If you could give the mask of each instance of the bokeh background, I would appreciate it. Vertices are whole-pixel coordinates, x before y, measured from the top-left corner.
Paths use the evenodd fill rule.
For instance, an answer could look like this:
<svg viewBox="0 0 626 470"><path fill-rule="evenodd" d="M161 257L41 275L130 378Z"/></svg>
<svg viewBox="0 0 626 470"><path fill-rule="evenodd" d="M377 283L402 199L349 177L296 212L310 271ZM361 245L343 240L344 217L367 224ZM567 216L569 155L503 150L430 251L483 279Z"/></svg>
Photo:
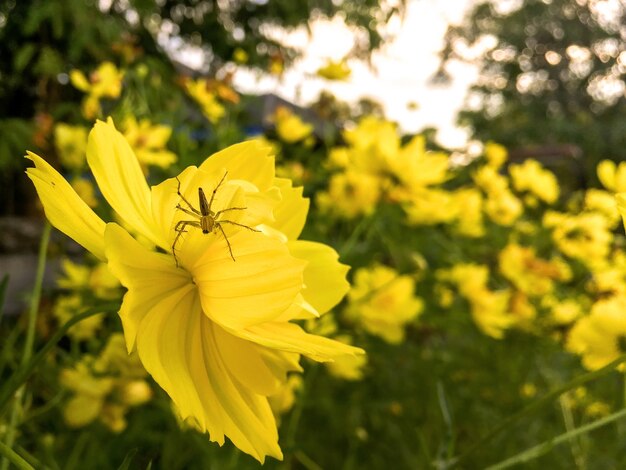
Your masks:
<svg viewBox="0 0 626 470"><path fill-rule="evenodd" d="M147 178L153 185L233 143L256 137L275 149L278 175L292 179L312 201L304 238L331 244L351 268L349 295L330 313L305 328L365 348L368 358L325 365L302 361L304 369L273 402L286 460L265 462L268 468L484 468L545 442L520 468L622 468L626 463L626 379L622 370L602 369L626 353L626 261L624 231L615 194L626 192L626 3L622 0L413 0L409 1L223 0L6 0L0 3L0 266L2 302L0 321L0 388L19 370L29 329L27 309L37 308L33 351L38 351L63 323L85 309L122 298L123 289L107 270L61 233L52 232L41 293L36 275L44 217L33 187L24 174L26 149L38 153L62 172L80 195L105 219L111 215L85 164L86 137L95 120L112 116L141 161ZM36 468L258 468L258 463L228 443L222 448L179 421L168 399L135 358L124 351L119 319L108 314L77 324L55 346L19 393L0 407L0 440Z"/></svg>

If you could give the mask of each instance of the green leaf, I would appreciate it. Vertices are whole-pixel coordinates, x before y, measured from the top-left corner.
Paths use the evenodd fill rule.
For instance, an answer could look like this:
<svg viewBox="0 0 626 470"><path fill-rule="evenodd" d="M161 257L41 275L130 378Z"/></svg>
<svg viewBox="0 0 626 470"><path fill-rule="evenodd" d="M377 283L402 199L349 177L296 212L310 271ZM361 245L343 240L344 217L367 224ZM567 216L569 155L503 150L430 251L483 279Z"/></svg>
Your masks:
<svg viewBox="0 0 626 470"><path fill-rule="evenodd" d="M33 56L36 51L36 46L32 43L28 43L20 48L16 54L14 58L14 67L16 72L20 72L24 70L31 61Z"/></svg>
<svg viewBox="0 0 626 470"><path fill-rule="evenodd" d="M128 470L132 461L138 450L137 448L130 450L126 455L123 461L119 467L118 466L118 470Z"/></svg>

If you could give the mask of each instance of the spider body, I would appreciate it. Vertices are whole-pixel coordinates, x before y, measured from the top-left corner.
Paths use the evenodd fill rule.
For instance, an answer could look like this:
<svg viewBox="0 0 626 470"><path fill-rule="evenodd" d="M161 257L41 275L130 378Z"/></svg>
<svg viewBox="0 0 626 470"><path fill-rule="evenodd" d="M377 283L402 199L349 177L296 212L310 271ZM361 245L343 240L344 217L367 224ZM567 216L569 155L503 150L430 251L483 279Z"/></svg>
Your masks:
<svg viewBox="0 0 626 470"><path fill-rule="evenodd" d="M244 224L220 218L223 213L236 210L245 210L247 207L231 207L215 212L211 209L217 192L227 176L227 171L223 176L212 192L210 199L208 200L202 188L198 187L199 210L194 207L185 197L180 191L180 181L177 177L178 182L177 193L186 207L182 206L181 203L177 204L176 208L193 217L198 220L179 220L174 228L177 233L172 246L172 251L178 268L179 262L176 253L176 246L178 241L182 234L187 232L186 227L195 227L200 229L203 234L216 233L220 232L223 236L227 244L231 258L235 261L230 242L221 224L228 224L238 226L255 232L259 231Z"/></svg>

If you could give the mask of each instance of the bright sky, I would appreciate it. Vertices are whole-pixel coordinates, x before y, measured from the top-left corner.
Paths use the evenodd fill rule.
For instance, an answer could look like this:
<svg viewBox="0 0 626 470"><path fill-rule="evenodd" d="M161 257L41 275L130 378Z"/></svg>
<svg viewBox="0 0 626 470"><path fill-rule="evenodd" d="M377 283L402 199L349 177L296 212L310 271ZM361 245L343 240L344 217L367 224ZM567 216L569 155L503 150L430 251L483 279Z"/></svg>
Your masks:
<svg viewBox="0 0 626 470"><path fill-rule="evenodd" d="M235 77L235 87L243 92L274 93L297 104L306 105L316 100L321 90L327 89L345 101L354 102L365 95L383 104L387 118L397 122L403 131L413 133L430 126L439 129L438 140L449 148L462 147L466 142L468 137L466 132L455 125L456 115L463 103L467 87L477 79L477 68L464 64L452 64L448 69L452 78L450 85L433 85L428 82L439 65L437 53L442 48L444 34L449 23L458 23L472 0L409 0L404 20L394 19L388 27L394 38L372 56L373 67L357 61L349 61L353 74L347 82L332 82L316 77L315 72L329 59L337 60L346 56L353 46L353 34L339 21L319 21L313 24L311 36L303 29L285 35L283 39L304 52L303 57L279 79L274 77L260 77L250 73L238 73ZM407 104L418 103L417 109L411 109Z"/></svg>

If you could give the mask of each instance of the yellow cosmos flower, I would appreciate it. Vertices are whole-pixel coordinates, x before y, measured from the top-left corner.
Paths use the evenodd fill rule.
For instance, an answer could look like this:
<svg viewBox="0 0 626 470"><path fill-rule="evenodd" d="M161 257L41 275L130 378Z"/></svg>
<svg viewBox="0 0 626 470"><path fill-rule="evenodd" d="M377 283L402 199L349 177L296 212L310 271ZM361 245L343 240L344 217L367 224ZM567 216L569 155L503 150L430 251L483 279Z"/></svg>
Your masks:
<svg viewBox="0 0 626 470"><path fill-rule="evenodd" d="M349 146L350 154L350 164L352 168L365 172L378 175L384 174L390 171L392 163L397 157L401 145L396 126L391 122L383 120L374 116L368 116L360 120L356 128L345 130L343 134L344 139ZM411 150L406 153L408 157L415 149L421 152L419 138Z"/></svg>
<svg viewBox="0 0 626 470"><path fill-rule="evenodd" d="M543 296L552 292L554 288L554 280L568 280L571 276L571 271L568 265L561 261L557 260L549 261L539 258L536 254L534 248L521 246L515 243L510 243L499 253L499 265L500 271L517 289L526 294L532 296Z"/></svg>
<svg viewBox="0 0 626 470"><path fill-rule="evenodd" d="M134 151L137 158L144 167L150 165L156 166L165 169L169 168L177 159L174 153L166 149L167 142L170 138L172 131L171 127L164 125L156 125L144 118L138 122L134 116L129 116L124 120L123 129L124 136L131 146Z"/></svg>
<svg viewBox="0 0 626 470"><path fill-rule="evenodd" d="M495 169L499 169L506 161L508 158L508 153L507 149L503 146L499 144L492 142L486 142L484 150L484 155L488 162L489 166Z"/></svg>
<svg viewBox="0 0 626 470"><path fill-rule="evenodd" d="M509 190L509 186L506 177L502 175L494 168L490 166L483 166L475 171L472 176L476 185L489 195L496 195Z"/></svg>
<svg viewBox="0 0 626 470"><path fill-rule="evenodd" d="M440 152L434 152L426 150L426 141L424 136L419 135L414 137L404 146L399 149L396 156L390 160L389 166L391 171L398 180L408 189L417 188L444 183L449 177L448 171L449 165L449 158L447 154Z"/></svg>
<svg viewBox="0 0 626 470"><path fill-rule="evenodd" d="M438 272L437 276L440 280L450 282L456 285L460 294L469 302L473 320L477 327L485 334L497 339L502 338L506 329L510 328L518 320L509 312L510 294L509 290L493 291L488 288L489 270L487 266L475 264L458 264L452 268Z"/></svg>
<svg viewBox="0 0 626 470"><path fill-rule="evenodd" d="M343 81L348 79L351 74L351 70L347 63L345 59L338 61L327 60L325 65L317 70L317 75L323 78L330 80L334 80Z"/></svg>
<svg viewBox="0 0 626 470"><path fill-rule="evenodd" d="M59 296L56 300L52 312L54 316L58 321L60 325L64 324L80 312L85 310L87 307L80 294L75 294ZM90 317L74 325L68 332L68 336L78 341L91 339L101 327L103 319L102 315L98 314Z"/></svg>
<svg viewBox="0 0 626 470"><path fill-rule="evenodd" d="M118 98L121 93L124 72L118 70L113 63L106 61L99 65L97 69L90 74L89 79L85 76L83 72L75 69L70 72L70 79L72 84L78 89L88 94L83 101L83 113L86 118L91 119L97 116L101 112L99 99L104 98Z"/></svg>
<svg viewBox="0 0 626 470"><path fill-rule="evenodd" d="M514 188L520 192L527 192L537 197L546 203L551 204L555 202L559 196L559 187L558 182L554 174L546 169L536 160L529 159L518 165L510 165L510 172Z"/></svg>
<svg viewBox="0 0 626 470"><path fill-rule="evenodd" d="M610 160L602 160L597 167L597 174L600 181L607 190L611 192L617 193L626 191L626 162L622 162L618 165L614 162Z"/></svg>
<svg viewBox="0 0 626 470"><path fill-rule="evenodd" d="M476 238L484 236L485 230L483 219L483 197L479 190L475 188L462 188L454 193L455 205L457 209L457 229L460 234L469 237Z"/></svg>
<svg viewBox="0 0 626 470"><path fill-rule="evenodd" d="M551 307L550 317L553 323L557 325L569 325L577 319L583 314L581 304L575 300L567 299L565 300L555 302Z"/></svg>
<svg viewBox="0 0 626 470"><path fill-rule="evenodd" d="M268 397L272 411L277 419L292 408L296 400L296 395L302 388L303 383L300 375L293 374L289 376L287 383L275 394Z"/></svg>
<svg viewBox="0 0 626 470"><path fill-rule="evenodd" d="M326 366L330 374L335 377L343 380L352 381L358 381L362 379L364 375L364 370L367 364L367 355L360 355L358 356L343 356L332 362L327 363ZM346 335L341 335L334 338L346 344L352 344L352 341L350 337Z"/></svg>
<svg viewBox="0 0 626 470"><path fill-rule="evenodd" d="M339 264L336 252L323 244L296 240L303 227L309 203L302 196L302 188L293 188L290 181L274 177L274 160L255 141L234 145L212 156L198 167L188 167L180 175L149 188L132 148L110 122L97 122L89 136L86 158L102 194L123 221L136 233L150 240L158 249L148 249L117 223L105 223L77 196L65 179L40 157L30 152L28 156L36 165L26 171L36 187L50 222L106 263L127 290L120 311L128 351L136 350L144 367L170 396L182 417L222 445L226 436L243 451L263 462L266 455L282 458L276 426L267 398L286 384L288 371L297 371L300 354L322 362L347 354L361 354L362 350L305 332L290 320L318 315L332 308L347 292L346 266ZM179 222L194 218L176 207L187 201L198 201L199 187L209 194L221 183L210 210L215 214L235 206L246 209L223 212L217 219L221 226L206 234L190 225L176 246L177 261L172 253Z"/></svg>
<svg viewBox="0 0 626 470"><path fill-rule="evenodd" d="M199 104L204 115L210 122L214 124L220 121L226 111L224 107L219 101L216 94L212 89L209 80L203 79L199 79L197 80L187 80L184 82L184 86L188 94Z"/></svg>
<svg viewBox="0 0 626 470"><path fill-rule="evenodd" d="M484 205L485 211L489 218L494 222L500 225L507 226L513 225L523 213L523 206L520 200L512 193L508 190L498 193L490 193Z"/></svg>
<svg viewBox="0 0 626 470"><path fill-rule="evenodd" d="M607 219L598 213L583 213L575 215L552 212L546 212L543 221L545 226L553 229L552 238L561 252L570 257L578 259L590 267L598 266L604 262L609 253L613 238Z"/></svg>
<svg viewBox="0 0 626 470"><path fill-rule="evenodd" d="M327 192L321 192L317 194L317 202L319 206L323 211L350 219L363 215L368 215L373 213L381 196L380 180L374 176L364 173L353 171L349 171L342 173L338 173L332 176L329 183L329 188Z"/></svg>
<svg viewBox="0 0 626 470"><path fill-rule="evenodd" d="M276 110L273 117L277 135L283 142L290 143L295 143L304 140L313 134L313 125L305 122L288 108L280 105Z"/></svg>
<svg viewBox="0 0 626 470"><path fill-rule="evenodd" d="M360 269L355 273L354 286L348 295L350 303L346 311L346 315L350 320L359 324L368 332L381 338L390 343L397 344L404 339L404 326L414 319L423 310L423 300L414 295L415 281L411 276L399 274L391 268L380 265L369 268Z"/></svg>
<svg viewBox="0 0 626 470"><path fill-rule="evenodd" d="M89 207L94 208L98 205L98 200L96 196L95 189L92 183L88 180L84 178L79 177L71 179L71 185L74 190L80 197Z"/></svg>
<svg viewBox="0 0 626 470"><path fill-rule="evenodd" d="M150 400L152 396L152 390L144 379L147 375L136 354L129 355L126 351L125 340L121 334L113 334L98 357L85 356L74 368L66 368L61 372L60 383L74 393L64 407L63 412L64 419L70 427L82 427L99 418L112 432L120 432L126 428L125 415L130 407L138 406Z"/></svg>
<svg viewBox="0 0 626 470"><path fill-rule="evenodd" d="M583 366L591 370L601 368L624 353L623 340L626 335L626 296L615 296L610 298L600 300L594 304L589 315L578 320L570 332L566 346L569 351L581 355Z"/></svg>
<svg viewBox="0 0 626 470"><path fill-rule="evenodd" d="M55 125L54 134L55 147L59 156L59 160L64 167L70 170L81 170L85 167L86 161L85 157L87 136L87 129L81 126L73 126L62 123Z"/></svg>
<svg viewBox="0 0 626 470"><path fill-rule="evenodd" d="M597 189L588 189L585 194L584 207L586 211L596 212L604 216L610 224L611 228L616 228L619 223L620 217L619 211L617 209L617 203L614 195L609 192Z"/></svg>

